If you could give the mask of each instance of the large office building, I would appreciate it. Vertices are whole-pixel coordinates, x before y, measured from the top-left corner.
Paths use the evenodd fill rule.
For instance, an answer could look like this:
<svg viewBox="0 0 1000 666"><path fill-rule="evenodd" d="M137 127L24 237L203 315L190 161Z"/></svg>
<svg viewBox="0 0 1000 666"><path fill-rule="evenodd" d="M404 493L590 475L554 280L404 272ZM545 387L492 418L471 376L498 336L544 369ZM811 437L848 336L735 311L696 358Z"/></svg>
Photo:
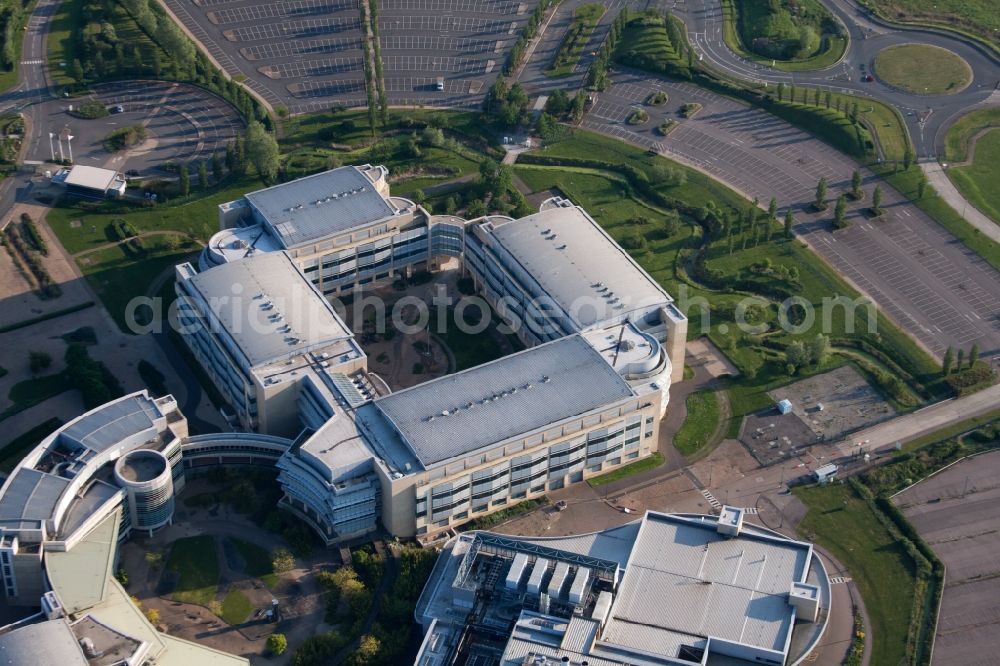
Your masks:
<svg viewBox="0 0 1000 666"><path fill-rule="evenodd" d="M74 419L44 439L15 468L0 488L0 567L6 605L41 607L41 611L15 624L0 628L0 660L13 664L45 663L71 666L154 663L161 666L248 664L247 660L160 633L150 623L114 577L119 545L134 531L149 533L171 523L175 496L184 486L186 468L219 464L272 464L293 444L289 440L247 433L189 436L186 420L172 397L153 398L144 391L119 398Z"/></svg>
<svg viewBox="0 0 1000 666"><path fill-rule="evenodd" d="M246 429L296 440L279 462L283 506L309 522L328 544L373 530L379 522L394 535L432 540L463 522L652 454L658 449L658 423L668 405L670 382L681 377L687 322L668 294L619 247L584 210L559 197L544 202L538 213L519 219L492 215L474 220L431 215L410 201L390 195L384 167L344 167L259 191L220 206L221 231L210 241L197 264L177 267L178 316L187 342ZM490 363L394 393L368 367L364 353L327 298L455 261L502 319L517 333L528 349Z"/></svg>
<svg viewBox="0 0 1000 666"><path fill-rule="evenodd" d="M791 540L775 532L743 522L743 510L724 506L718 516L648 513L638 521L590 534L549 538L519 538L485 532L465 533L447 542L416 606L415 617L426 633L415 666L448 666L490 662L502 666L560 666L567 664L598 666L736 666L747 663L792 666L802 663L822 639L829 615L831 591L825 568L810 544Z"/></svg>

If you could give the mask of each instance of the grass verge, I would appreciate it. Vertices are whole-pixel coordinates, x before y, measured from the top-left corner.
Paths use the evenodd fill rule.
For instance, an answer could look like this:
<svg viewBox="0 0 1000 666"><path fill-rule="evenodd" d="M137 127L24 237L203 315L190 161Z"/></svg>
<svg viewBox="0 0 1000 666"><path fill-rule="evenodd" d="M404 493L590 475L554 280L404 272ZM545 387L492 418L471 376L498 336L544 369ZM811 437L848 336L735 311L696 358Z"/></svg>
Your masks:
<svg viewBox="0 0 1000 666"><path fill-rule="evenodd" d="M960 117L948 130L945 137L944 146L945 159L949 162L963 162L968 159L971 140L979 131L989 128L1000 128L1000 107L986 107L971 112Z"/></svg>
<svg viewBox="0 0 1000 666"><path fill-rule="evenodd" d="M947 172L952 181L968 201L979 210L1000 224L1000 190L997 186L1000 181L1000 129L994 129L982 135L977 140L972 164L950 168Z"/></svg>
<svg viewBox="0 0 1000 666"><path fill-rule="evenodd" d="M693 393L688 396L686 401L687 411L687 416L682 426L675 436L673 443L681 454L685 456L693 455L710 443L713 434L717 431L720 417L720 408L718 398L715 391L706 390Z"/></svg>
<svg viewBox="0 0 1000 666"><path fill-rule="evenodd" d="M573 21L549 69L544 72L548 77L555 77L566 76L572 73L576 66L580 56L598 22L606 10L603 4L595 3L589 3L579 6L574 12Z"/></svg>
<svg viewBox="0 0 1000 666"><path fill-rule="evenodd" d="M904 549L880 521L868 503L856 494L849 485L833 484L795 489L795 494L809 510L797 529L803 537L815 541L832 553L850 572L861 593L871 625L872 664L901 664L907 655L907 637L916 584L913 562Z"/></svg>
<svg viewBox="0 0 1000 666"><path fill-rule="evenodd" d="M625 465L607 473L588 479L587 482L591 487L597 487L623 479L641 472L656 468L663 464L664 460L662 453L657 451L647 457L632 463Z"/></svg>

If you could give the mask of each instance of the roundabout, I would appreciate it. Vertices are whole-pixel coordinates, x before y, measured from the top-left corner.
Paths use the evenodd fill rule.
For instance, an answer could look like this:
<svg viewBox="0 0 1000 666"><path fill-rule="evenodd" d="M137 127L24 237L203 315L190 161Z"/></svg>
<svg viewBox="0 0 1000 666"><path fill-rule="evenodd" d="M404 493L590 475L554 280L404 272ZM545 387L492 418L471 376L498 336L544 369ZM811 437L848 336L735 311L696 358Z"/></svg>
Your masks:
<svg viewBox="0 0 1000 666"><path fill-rule="evenodd" d="M973 81L973 72L968 63L955 53L945 48L923 44L910 43L887 47L878 53L874 61L874 70L879 79L887 85L917 95L948 95L957 93L967 88Z"/></svg>

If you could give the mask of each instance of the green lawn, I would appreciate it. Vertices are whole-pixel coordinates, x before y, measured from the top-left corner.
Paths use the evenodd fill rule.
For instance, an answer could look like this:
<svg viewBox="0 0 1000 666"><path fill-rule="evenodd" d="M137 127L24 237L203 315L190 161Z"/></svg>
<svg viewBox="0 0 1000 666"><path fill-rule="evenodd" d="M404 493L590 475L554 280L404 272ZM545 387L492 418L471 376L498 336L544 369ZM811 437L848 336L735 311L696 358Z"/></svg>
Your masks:
<svg viewBox="0 0 1000 666"><path fill-rule="evenodd" d="M567 76L573 72L581 54L598 22L606 10L602 4L596 3L589 3L580 6L575 10L572 23L563 42L558 50L550 67L544 74L551 77Z"/></svg>
<svg viewBox="0 0 1000 666"><path fill-rule="evenodd" d="M0 472L10 473L21 460L27 452L36 446L46 437L64 424L60 419L53 417L15 438L0 448Z"/></svg>
<svg viewBox="0 0 1000 666"><path fill-rule="evenodd" d="M241 180L225 180L221 187L210 189L204 196L197 192L187 199L181 199L149 208L121 202L107 202L95 208L92 203L63 199L48 214L46 219L68 253L73 254L108 243L112 240L107 233L107 229L113 219L122 218L136 229L140 234L148 231L175 231L183 235L191 235L203 241L219 230L218 215L218 205L241 197L246 193L263 187L262 183L255 179L248 178Z"/></svg>
<svg viewBox="0 0 1000 666"><path fill-rule="evenodd" d="M637 461L620 467L607 473L586 480L590 486L596 487L620 480L641 472L653 469L663 464L664 460L662 453L657 451L649 456Z"/></svg>
<svg viewBox="0 0 1000 666"><path fill-rule="evenodd" d="M632 251L635 260L675 297L690 318L689 337L705 334L729 356L742 372L742 377L728 382L733 421L770 403L765 391L792 380L786 374L781 354L735 331L728 317L741 295L706 290L691 280L677 266L683 254L700 245L701 229L686 218L677 232L666 238L659 227L666 212L646 201L628 186L621 175L577 167L551 167L517 164L514 171L535 192L555 187L588 211L617 241L639 234L645 239L645 249ZM724 240L714 242L708 253L706 266L746 278L749 265L767 258L774 264L799 270L798 286L787 288L822 309L823 298L841 295L857 299L857 293L801 243L786 241L776 229L770 241L755 242L748 237L745 249L739 236L731 255ZM633 165L650 173L658 165L667 165L687 173L687 183L672 187L661 185L661 193L696 207L712 201L721 209L745 210L749 204L730 189L697 173L621 142L578 130L574 137L540 151L542 155L595 159ZM913 341L880 314L877 320L877 335L867 333L867 308L859 307L854 313L855 332L848 335L845 308L832 308L830 337L862 338L883 351L922 382L929 384L939 375L939 365L915 345ZM769 337L773 342L812 338L816 329L793 335L782 332ZM712 317L703 331L701 308L692 304L702 297L711 305ZM773 324L777 315L773 304L765 310L763 322ZM649 219L647 225L635 225L634 219L641 216ZM832 358L825 369L844 361ZM725 324L730 331L723 333L719 324Z"/></svg>
<svg viewBox="0 0 1000 666"><path fill-rule="evenodd" d="M76 83L69 75L69 69L74 59L80 58L74 33L74 28L88 25L88 20L95 21L107 18L118 41L124 48L128 58L126 65L135 66L131 61L133 50L138 48L145 72L152 74L152 64L155 51L164 63L169 62L169 56L141 30L122 5L118 3L110 3L103 5L109 12L93 16L86 0L66 0L60 4L50 24L48 39L49 73L56 88L70 86ZM107 60L109 68L115 63L113 54Z"/></svg>
<svg viewBox="0 0 1000 666"><path fill-rule="evenodd" d="M904 44L883 49L876 57L874 63L874 70L879 78L890 85L915 94L935 95L955 93L965 88L972 80L972 71L968 64L961 58L952 52L942 48L920 44Z"/></svg>
<svg viewBox="0 0 1000 666"><path fill-rule="evenodd" d="M1000 129L994 129L979 137L976 143L973 164L966 166L949 168L948 174L955 185L974 206L1000 224L1000 160Z"/></svg>
<svg viewBox="0 0 1000 666"><path fill-rule="evenodd" d="M968 158L969 145L972 138L980 131L987 128L1000 128L1000 107L992 106L978 109L960 117L949 129L945 138L945 159L949 162L965 162Z"/></svg>
<svg viewBox="0 0 1000 666"><path fill-rule="evenodd" d="M719 425L720 413L718 398L715 392L706 390L693 393L689 395L686 402L687 410L687 416L682 426L675 436L673 443L682 455L689 456L698 452L702 447L706 446Z"/></svg>
<svg viewBox="0 0 1000 666"><path fill-rule="evenodd" d="M900 21L936 25L953 29L973 35L996 49L1000 46L1000 17L995 0L864 0L864 4L874 7L878 13L895 21Z"/></svg>
<svg viewBox="0 0 1000 666"><path fill-rule="evenodd" d="M799 533L808 540L813 540L831 552L848 570L860 590L871 625L872 664L894 665L903 663L916 580L912 561L903 548L889 533L864 501L857 497L849 486L840 484L795 489L795 494L809 509L798 528Z"/></svg>
<svg viewBox="0 0 1000 666"><path fill-rule="evenodd" d="M80 262L82 271L107 310L123 332L130 333L129 319L126 315L130 301L134 298L151 294L147 294L156 279L177 264L196 260L197 254L190 249L175 249L154 245L157 237L150 237L144 242L148 252L141 256L130 255L120 246L104 249L89 254L84 258L87 263ZM142 323L143 311L139 311L137 318Z"/></svg>
<svg viewBox="0 0 1000 666"><path fill-rule="evenodd" d="M765 0L722 0L724 25L723 30L723 38L728 48L741 56L757 63L772 66L776 69L789 72L819 70L831 67L837 63L843 55L847 47L848 41L846 37L839 35L822 35L822 22L831 18L829 12L819 3L814 0L809 0L799 3L800 11L814 17L814 21L810 22L819 37L816 50L807 56L784 59L754 52L745 45L753 43L755 38L760 36L761 27L771 14L772 4Z"/></svg>
<svg viewBox="0 0 1000 666"><path fill-rule="evenodd" d="M172 544L165 570L178 576L176 585L171 596L174 600L206 606L214 599L218 588L219 570L215 540L214 536L197 536L179 539Z"/></svg>
<svg viewBox="0 0 1000 666"><path fill-rule="evenodd" d="M248 576L258 578L269 588L273 588L278 580L278 576L273 570L271 555L269 551L255 544L231 537L229 540L237 550L244 561L245 566L244 571Z"/></svg>
<svg viewBox="0 0 1000 666"><path fill-rule="evenodd" d="M231 588L227 593L222 602L222 619L231 625L238 625L243 623L254 609L254 606L250 600L243 592L235 588Z"/></svg>

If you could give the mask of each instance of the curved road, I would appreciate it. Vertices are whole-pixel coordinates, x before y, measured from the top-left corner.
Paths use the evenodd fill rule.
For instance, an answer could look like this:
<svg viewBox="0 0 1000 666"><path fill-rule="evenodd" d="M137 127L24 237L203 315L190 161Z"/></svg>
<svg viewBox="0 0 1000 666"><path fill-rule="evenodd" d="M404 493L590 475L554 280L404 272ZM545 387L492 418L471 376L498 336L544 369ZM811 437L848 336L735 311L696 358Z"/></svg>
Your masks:
<svg viewBox="0 0 1000 666"><path fill-rule="evenodd" d="M887 25L871 15L852 0L823 0L823 4L835 14L846 28L850 38L848 49L840 63L823 71L785 72L746 60L731 51L723 40L723 18L720 0L688 0L687 4L678 4L672 11L686 22L690 40L704 60L727 75L756 82L817 86L836 91L872 97L894 106L903 114L919 157L929 158L937 154L945 125L964 110L987 100L1000 84L1000 62L978 45L941 31ZM870 72L875 56L886 47L915 42L940 47L956 53L970 65L974 79L968 87L956 94L931 96L910 94L884 84L877 79L872 82L861 82L862 65Z"/></svg>

